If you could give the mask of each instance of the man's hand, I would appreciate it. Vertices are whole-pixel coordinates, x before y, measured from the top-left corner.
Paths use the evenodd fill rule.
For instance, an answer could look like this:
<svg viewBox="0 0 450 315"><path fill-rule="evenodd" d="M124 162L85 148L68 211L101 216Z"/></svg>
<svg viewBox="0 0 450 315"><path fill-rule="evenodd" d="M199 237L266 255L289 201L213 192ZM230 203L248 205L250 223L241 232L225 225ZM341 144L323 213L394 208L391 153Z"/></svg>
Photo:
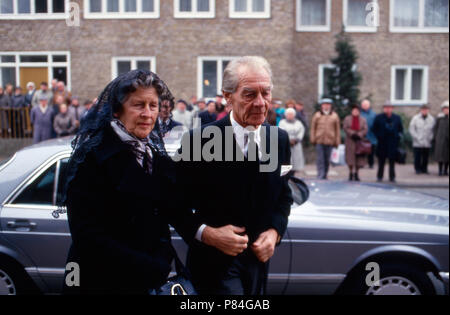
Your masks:
<svg viewBox="0 0 450 315"><path fill-rule="evenodd" d="M255 254L258 259L259 260L264 263L266 262L273 256L276 244L279 238L278 232L274 229L269 229L268 231L261 233L257 240L251 246L251 248Z"/></svg>
<svg viewBox="0 0 450 315"><path fill-rule="evenodd" d="M227 255L232 256L236 256L243 252L248 246L248 236L244 234L245 232L245 228L229 225L219 228L215 228L207 226L203 231L202 236L202 242L208 245L216 248L221 251Z"/></svg>

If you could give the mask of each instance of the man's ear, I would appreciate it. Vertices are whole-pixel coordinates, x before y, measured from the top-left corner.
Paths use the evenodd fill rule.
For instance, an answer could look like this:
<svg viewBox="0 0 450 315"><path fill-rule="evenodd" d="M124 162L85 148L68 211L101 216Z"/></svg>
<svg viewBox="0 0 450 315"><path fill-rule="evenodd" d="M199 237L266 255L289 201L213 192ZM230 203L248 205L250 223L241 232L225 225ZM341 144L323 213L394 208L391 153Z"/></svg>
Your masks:
<svg viewBox="0 0 450 315"><path fill-rule="evenodd" d="M222 94L227 102L227 104L233 105L232 104L232 93L228 92L226 92L222 90Z"/></svg>

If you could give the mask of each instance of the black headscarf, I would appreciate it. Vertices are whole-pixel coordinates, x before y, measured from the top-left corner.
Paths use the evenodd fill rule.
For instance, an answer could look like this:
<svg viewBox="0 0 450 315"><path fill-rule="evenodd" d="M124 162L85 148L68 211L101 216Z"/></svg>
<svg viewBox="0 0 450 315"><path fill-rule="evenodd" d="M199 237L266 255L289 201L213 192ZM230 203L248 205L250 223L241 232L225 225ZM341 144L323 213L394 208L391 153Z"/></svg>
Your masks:
<svg viewBox="0 0 450 315"><path fill-rule="evenodd" d="M134 92L140 87L147 88L151 87L155 88L159 98L159 106L164 99L173 102L173 96L165 83L153 72L142 70L134 70L121 75L111 82L106 87L100 95L97 101L89 111L84 119L76 136L72 143L73 152L69 162L62 205L66 202L67 188L75 176L79 165L83 163L88 153L92 151L99 146L102 140L105 129L109 126L114 118L113 114L120 111L128 95ZM152 142L161 153L165 154L164 144L158 127L154 129L149 136Z"/></svg>

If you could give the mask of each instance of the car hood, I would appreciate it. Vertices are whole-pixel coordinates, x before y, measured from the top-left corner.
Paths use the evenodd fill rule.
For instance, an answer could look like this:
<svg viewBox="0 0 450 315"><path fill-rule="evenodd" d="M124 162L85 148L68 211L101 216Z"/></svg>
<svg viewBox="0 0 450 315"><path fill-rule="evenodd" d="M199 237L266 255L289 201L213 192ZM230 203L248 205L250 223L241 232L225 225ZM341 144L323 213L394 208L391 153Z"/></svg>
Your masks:
<svg viewBox="0 0 450 315"><path fill-rule="evenodd" d="M322 227L327 226L331 228L335 226L340 229L344 227L350 229L393 230L407 232L413 231L436 234L448 234L449 220L449 200L388 185L378 184L355 184L344 182L333 182L307 181L306 183L310 191L310 198L302 206L294 205L290 219L301 224L317 224Z"/></svg>

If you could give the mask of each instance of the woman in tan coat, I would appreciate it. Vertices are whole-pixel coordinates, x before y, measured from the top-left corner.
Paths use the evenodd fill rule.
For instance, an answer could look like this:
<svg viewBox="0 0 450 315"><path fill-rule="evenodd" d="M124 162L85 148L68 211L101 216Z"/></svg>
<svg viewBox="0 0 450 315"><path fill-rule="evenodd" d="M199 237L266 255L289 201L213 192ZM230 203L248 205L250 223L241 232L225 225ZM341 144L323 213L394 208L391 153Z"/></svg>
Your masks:
<svg viewBox="0 0 450 315"><path fill-rule="evenodd" d="M367 134L368 130L368 126L366 120L360 116L360 108L357 106L353 106L351 115L347 116L344 121L343 127L346 134L345 144L346 146L346 162L349 168L350 173L349 178L350 181L360 181L359 174L358 175L359 169L365 166L366 156L362 155L357 155L356 150L357 142L365 138Z"/></svg>

